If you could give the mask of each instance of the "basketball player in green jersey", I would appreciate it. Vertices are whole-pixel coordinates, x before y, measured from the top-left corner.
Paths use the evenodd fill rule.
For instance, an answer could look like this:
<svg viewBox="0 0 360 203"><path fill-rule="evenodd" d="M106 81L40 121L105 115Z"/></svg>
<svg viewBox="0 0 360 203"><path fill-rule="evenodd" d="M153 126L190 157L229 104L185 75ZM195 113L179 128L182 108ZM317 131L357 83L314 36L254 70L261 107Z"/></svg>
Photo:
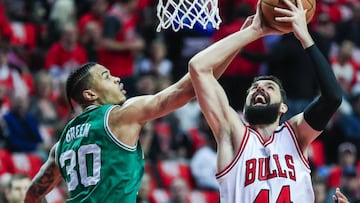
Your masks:
<svg viewBox="0 0 360 203"><path fill-rule="evenodd" d="M112 76L108 69L100 64L92 63L87 63L72 72L67 79L66 90L70 106L72 108L71 99L82 107L83 112L70 121L65 127L57 143L52 147L47 160L33 179L31 184L27 191L25 203L41 202L45 195L58 185L62 179L66 181L70 197L67 201L76 203L83 202L89 203L94 202L111 202L134 203L144 171L144 156L139 141L140 130L147 121L155 119L165 115L184 105L195 96L189 74L187 74L177 82L156 94L152 95L139 96L127 99L120 78ZM213 67L213 73L218 78L224 71L230 60L225 64L221 63ZM250 35L246 35L248 39L243 42L252 40Z"/></svg>

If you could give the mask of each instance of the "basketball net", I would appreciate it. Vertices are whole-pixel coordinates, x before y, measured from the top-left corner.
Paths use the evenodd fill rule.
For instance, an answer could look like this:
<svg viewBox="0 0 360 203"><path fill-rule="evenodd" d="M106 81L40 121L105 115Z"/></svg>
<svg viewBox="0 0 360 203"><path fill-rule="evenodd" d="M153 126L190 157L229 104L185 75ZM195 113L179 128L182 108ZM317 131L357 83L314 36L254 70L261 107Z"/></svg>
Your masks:
<svg viewBox="0 0 360 203"><path fill-rule="evenodd" d="M168 29L170 26L175 32L186 27L190 29L197 23L201 24L204 30L209 24L218 30L221 19L219 15L218 0L159 0L157 7L157 16L160 22L157 27L157 32L159 32L163 29Z"/></svg>

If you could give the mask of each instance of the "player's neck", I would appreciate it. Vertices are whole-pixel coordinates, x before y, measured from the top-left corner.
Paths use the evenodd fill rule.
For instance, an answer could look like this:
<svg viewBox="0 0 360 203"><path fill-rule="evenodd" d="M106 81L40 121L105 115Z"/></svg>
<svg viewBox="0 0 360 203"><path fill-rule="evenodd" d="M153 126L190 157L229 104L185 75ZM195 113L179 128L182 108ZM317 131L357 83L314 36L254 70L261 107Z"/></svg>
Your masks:
<svg viewBox="0 0 360 203"><path fill-rule="evenodd" d="M275 122L271 124L261 125L255 125L251 127L256 130L262 137L262 138L266 139L270 137L272 135L279 125L279 123L277 122Z"/></svg>

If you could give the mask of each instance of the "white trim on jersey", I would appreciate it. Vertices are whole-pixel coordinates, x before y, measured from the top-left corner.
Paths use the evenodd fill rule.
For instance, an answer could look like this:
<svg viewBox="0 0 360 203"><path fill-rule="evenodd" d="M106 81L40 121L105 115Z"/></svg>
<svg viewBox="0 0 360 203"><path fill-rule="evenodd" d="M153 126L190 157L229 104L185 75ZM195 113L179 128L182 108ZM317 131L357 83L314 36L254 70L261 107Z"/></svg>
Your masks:
<svg viewBox="0 0 360 203"><path fill-rule="evenodd" d="M125 150L133 152L136 151L137 147L137 143L135 146L130 146L126 144L125 144L116 138L116 137L111 131L108 124L109 120L109 115L111 110L118 106L119 105L114 105L107 109L107 111L105 112L104 121L104 125L105 131L106 131L108 136L112 139L114 143Z"/></svg>

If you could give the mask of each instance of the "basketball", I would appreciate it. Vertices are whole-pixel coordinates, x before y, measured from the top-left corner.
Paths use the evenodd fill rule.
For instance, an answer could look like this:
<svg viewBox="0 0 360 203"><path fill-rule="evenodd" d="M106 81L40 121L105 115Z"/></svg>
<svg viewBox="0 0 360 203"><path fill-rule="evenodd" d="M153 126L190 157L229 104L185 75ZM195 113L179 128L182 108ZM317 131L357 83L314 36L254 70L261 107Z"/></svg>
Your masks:
<svg viewBox="0 0 360 203"><path fill-rule="evenodd" d="M278 30L288 32L292 31L292 27L290 23L279 22L275 21L275 17L278 17L282 15L278 14L274 11L274 7L285 8L287 8L287 5L281 0L260 0L261 2L260 6L262 14L262 16L266 23L271 27ZM312 19L314 15L315 11L316 4L316 0L301 0L304 9L307 9L306 18L308 24ZM296 0L291 0L292 3L296 4Z"/></svg>

